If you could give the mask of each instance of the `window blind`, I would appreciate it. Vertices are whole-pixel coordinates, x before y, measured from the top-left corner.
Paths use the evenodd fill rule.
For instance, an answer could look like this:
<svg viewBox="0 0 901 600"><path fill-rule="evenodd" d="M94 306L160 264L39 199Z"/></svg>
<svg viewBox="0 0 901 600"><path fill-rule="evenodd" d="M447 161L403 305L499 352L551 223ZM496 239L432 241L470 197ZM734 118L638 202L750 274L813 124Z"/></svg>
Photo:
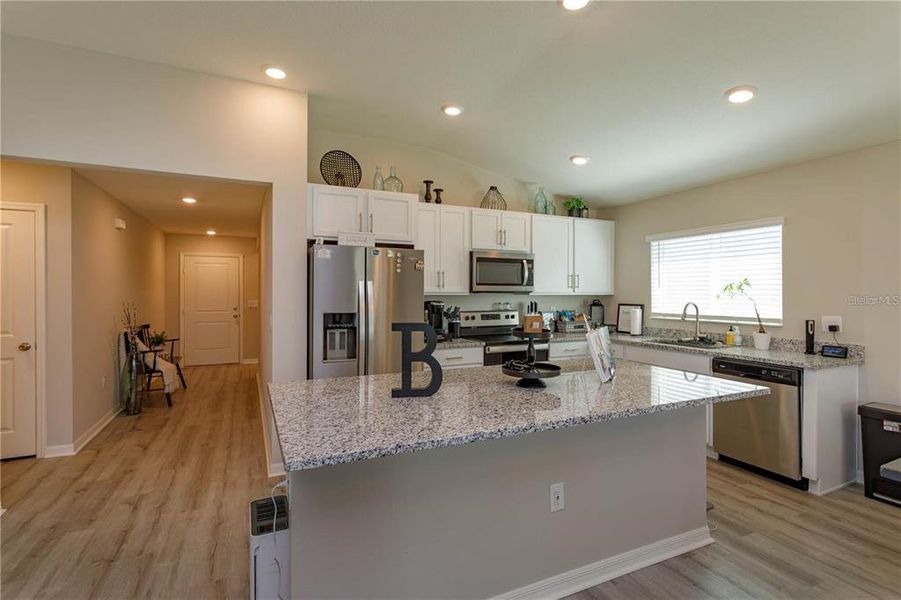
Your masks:
<svg viewBox="0 0 901 600"><path fill-rule="evenodd" d="M698 305L703 319L736 322L756 322L753 304L742 296L731 299L725 296L717 298L725 284L747 278L751 284L749 294L757 303L761 318L767 323L782 324L782 224L780 220L765 224L739 224L701 231L649 237L651 260L651 317L680 317L686 303L693 302Z"/></svg>

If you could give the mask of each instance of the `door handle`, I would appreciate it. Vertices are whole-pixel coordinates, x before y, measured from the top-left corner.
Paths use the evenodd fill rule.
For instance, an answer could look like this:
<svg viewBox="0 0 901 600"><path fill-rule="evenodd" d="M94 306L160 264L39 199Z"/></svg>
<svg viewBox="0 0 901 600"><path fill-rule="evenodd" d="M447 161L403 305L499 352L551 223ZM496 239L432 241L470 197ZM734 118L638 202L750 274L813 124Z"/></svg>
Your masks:
<svg viewBox="0 0 901 600"><path fill-rule="evenodd" d="M24 352L30 350L32 347L30 343L26 342L23 342L18 345L18 350Z"/></svg>
<svg viewBox="0 0 901 600"><path fill-rule="evenodd" d="M233 314L233 318L236 319L240 318L239 317L239 315L237 314Z"/></svg>
<svg viewBox="0 0 901 600"><path fill-rule="evenodd" d="M369 215L369 231L371 234L374 230L373 229L373 215L371 212Z"/></svg>

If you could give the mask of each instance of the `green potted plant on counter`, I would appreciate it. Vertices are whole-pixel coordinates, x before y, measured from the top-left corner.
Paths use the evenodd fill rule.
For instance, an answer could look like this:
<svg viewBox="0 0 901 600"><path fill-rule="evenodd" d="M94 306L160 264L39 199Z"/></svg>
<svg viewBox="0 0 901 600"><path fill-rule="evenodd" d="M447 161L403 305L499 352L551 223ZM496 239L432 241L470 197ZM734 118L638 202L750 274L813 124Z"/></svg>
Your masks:
<svg viewBox="0 0 901 600"><path fill-rule="evenodd" d="M567 210L570 217L581 217L583 209L586 207L582 197L574 196L565 201L564 206Z"/></svg>
<svg viewBox="0 0 901 600"><path fill-rule="evenodd" d="M754 309L758 324L758 331L753 333L755 349L768 350L771 343L771 334L767 332L762 322L756 302L749 294L752 285L747 277L741 280L725 284L721 293L716 296L718 300L722 294L731 299L738 297L743 297L750 301Z"/></svg>

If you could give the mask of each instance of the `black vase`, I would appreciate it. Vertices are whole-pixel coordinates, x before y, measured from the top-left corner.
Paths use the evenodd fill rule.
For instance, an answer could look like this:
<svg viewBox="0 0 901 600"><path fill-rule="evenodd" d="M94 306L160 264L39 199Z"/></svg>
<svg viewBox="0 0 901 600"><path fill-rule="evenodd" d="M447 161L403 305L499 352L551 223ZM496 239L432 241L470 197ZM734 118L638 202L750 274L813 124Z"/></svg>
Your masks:
<svg viewBox="0 0 901 600"><path fill-rule="evenodd" d="M442 203L441 194L444 190L441 188L436 188L434 189L435 195L435 204L440 204Z"/></svg>
<svg viewBox="0 0 901 600"><path fill-rule="evenodd" d="M581 208L572 208L568 209L568 215L571 217L581 217Z"/></svg>
<svg viewBox="0 0 901 600"><path fill-rule="evenodd" d="M427 204L432 202L431 186L434 182L431 180L425 180L422 182L426 185L426 190L424 196L424 200Z"/></svg>

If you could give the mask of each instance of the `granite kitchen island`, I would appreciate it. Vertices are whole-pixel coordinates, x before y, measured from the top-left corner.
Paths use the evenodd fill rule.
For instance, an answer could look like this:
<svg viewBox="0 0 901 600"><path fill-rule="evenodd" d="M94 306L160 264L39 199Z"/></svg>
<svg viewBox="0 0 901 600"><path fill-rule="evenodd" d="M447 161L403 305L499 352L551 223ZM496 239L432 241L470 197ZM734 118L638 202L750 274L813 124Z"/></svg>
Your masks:
<svg viewBox="0 0 901 600"><path fill-rule="evenodd" d="M290 488L291 597L296 598L459 598L559 596L710 543L705 514L705 405L767 394L768 388L636 363L619 362L615 379L603 385L585 361L560 362L565 372L542 390L521 389L496 366L446 371L439 393L429 398L391 398L391 389L399 384L398 374L302 381L269 385L270 398ZM550 512L550 485L564 482L564 510ZM414 385L421 385L428 373L414 375Z"/></svg>

